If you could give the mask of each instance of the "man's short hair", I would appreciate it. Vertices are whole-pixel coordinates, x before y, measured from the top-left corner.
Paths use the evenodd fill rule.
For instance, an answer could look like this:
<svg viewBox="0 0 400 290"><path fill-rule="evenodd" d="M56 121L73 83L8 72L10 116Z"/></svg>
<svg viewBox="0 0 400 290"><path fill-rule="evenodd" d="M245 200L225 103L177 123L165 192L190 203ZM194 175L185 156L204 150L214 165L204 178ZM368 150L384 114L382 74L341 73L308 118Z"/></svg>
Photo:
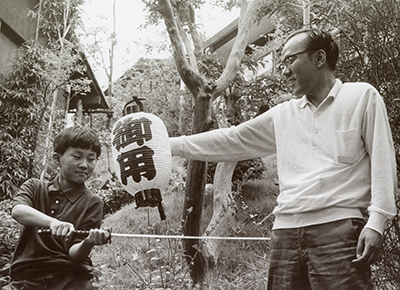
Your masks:
<svg viewBox="0 0 400 290"><path fill-rule="evenodd" d="M321 49L325 51L326 55L326 60L328 65L333 71L335 70L339 54L339 50L338 46L330 33L317 28L304 28L306 29L301 29L291 33L287 38L285 43L294 36L301 33L307 33L308 35L306 39L306 49L311 50L317 50Z"/></svg>
<svg viewBox="0 0 400 290"><path fill-rule="evenodd" d="M91 150L97 154L97 157L99 157L101 153L101 145L97 135L92 129L85 127L79 126L70 127L65 129L58 134L56 136L53 143L54 151L62 155L70 147L74 148L87 149Z"/></svg>

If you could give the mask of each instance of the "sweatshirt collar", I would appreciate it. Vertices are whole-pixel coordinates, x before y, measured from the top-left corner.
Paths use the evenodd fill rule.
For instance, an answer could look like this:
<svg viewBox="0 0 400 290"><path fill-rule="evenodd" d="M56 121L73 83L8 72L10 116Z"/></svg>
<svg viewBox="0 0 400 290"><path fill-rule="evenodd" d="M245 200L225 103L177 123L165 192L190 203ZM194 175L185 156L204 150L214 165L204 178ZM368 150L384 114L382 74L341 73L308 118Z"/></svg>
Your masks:
<svg viewBox="0 0 400 290"><path fill-rule="evenodd" d="M327 100L329 98L336 98L340 91L343 86L342 82L338 79L336 79L334 84L327 96L321 103L321 104ZM308 105L312 105L312 104L305 95L299 100L299 107L301 108L305 108L307 104Z"/></svg>

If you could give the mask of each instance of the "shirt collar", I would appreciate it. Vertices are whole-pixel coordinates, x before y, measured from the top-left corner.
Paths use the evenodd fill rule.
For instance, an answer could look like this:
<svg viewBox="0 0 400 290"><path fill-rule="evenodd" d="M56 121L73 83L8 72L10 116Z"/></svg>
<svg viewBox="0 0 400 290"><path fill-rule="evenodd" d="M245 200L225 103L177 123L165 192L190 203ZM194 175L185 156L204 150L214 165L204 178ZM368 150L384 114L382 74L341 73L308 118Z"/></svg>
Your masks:
<svg viewBox="0 0 400 290"><path fill-rule="evenodd" d="M336 97L339 93L343 85L341 81L338 79L336 79L334 84L327 96L324 100L323 102L327 99L333 97L331 98L336 98ZM299 107L301 108L305 108L306 105L310 105L312 104L305 95L299 99Z"/></svg>
<svg viewBox="0 0 400 290"><path fill-rule="evenodd" d="M61 191L71 203L73 203L85 192L86 188L84 184L79 185L66 191L63 191L59 182L59 176L58 176L50 183L49 188L49 193L53 192L57 192Z"/></svg>

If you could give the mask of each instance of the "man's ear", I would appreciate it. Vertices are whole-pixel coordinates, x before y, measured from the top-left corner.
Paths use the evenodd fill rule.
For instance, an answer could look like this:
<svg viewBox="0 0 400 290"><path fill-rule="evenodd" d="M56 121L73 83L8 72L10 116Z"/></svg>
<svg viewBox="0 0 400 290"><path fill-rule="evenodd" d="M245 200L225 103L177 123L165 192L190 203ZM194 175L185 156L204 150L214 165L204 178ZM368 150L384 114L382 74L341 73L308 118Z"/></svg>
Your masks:
<svg viewBox="0 0 400 290"><path fill-rule="evenodd" d="M61 166L61 162L60 161L61 155L58 153L54 152L53 155L53 161L57 167L60 167Z"/></svg>
<svg viewBox="0 0 400 290"><path fill-rule="evenodd" d="M323 49L319 49L317 52L316 57L316 62L317 68L321 68L326 62L326 53Z"/></svg>

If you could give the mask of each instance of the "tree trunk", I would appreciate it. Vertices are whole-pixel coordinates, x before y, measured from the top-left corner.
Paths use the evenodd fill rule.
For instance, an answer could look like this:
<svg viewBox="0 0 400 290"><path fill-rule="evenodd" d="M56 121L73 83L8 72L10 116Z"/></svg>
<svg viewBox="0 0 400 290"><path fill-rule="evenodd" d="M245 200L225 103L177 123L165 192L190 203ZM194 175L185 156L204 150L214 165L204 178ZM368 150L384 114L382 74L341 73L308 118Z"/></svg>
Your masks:
<svg viewBox="0 0 400 290"><path fill-rule="evenodd" d="M79 126L83 125L83 107L82 100L80 97L77 101L76 106L76 122Z"/></svg>
<svg viewBox="0 0 400 290"><path fill-rule="evenodd" d="M50 139L52 135L53 123L56 107L58 95L58 89L55 89L53 93L53 98L49 121L47 135L46 133L45 148L49 148L50 146ZM40 177L41 180L44 180L46 173L48 165L48 155L47 153L44 155L43 170Z"/></svg>
<svg viewBox="0 0 400 290"><path fill-rule="evenodd" d="M114 54L116 43L116 0L114 0L113 3L113 29L112 33L110 46L109 51L109 63L110 61L109 71L107 75L108 77L108 95L113 98L112 86L113 88L112 78L113 78L114 58Z"/></svg>
<svg viewBox="0 0 400 290"><path fill-rule="evenodd" d="M208 131L211 127L211 95L215 87L209 85L204 77L200 75L196 67L191 66L186 57L184 46L184 42L174 16L170 1L166 0L158 0L159 7L169 34L173 50L174 57L178 71L183 81L193 96L195 107L193 125L193 134ZM183 210L183 231L184 235L200 236L200 226L202 211L203 199L205 187L207 163L198 161L190 160L188 167L188 174L186 186L185 200ZM195 284L199 284L204 281L205 271L203 254L198 250L200 249L199 240L183 240L183 246L185 251L185 255L189 264L191 278Z"/></svg>
<svg viewBox="0 0 400 290"><path fill-rule="evenodd" d="M193 236L200 236L200 226L202 215L203 200L206 177L207 163L193 160L189 160L187 174L187 179L185 197L183 209L183 229L184 235ZM183 246L186 259L190 268L190 275L194 284L198 284L204 281L205 273L205 261L202 253L200 250L202 246L199 240L189 239L191 240L183 240Z"/></svg>
<svg viewBox="0 0 400 290"><path fill-rule="evenodd" d="M248 44L248 38L252 25L255 20L257 11L262 7L270 3L272 1L262 0L253 0L251 1L241 0L241 13L238 28L238 33L228 59L226 67L221 75L216 82L217 86L213 93L212 100L215 100L229 85L233 80L238 70L246 48ZM227 163L218 163L214 178L214 195L213 216L207 228L206 232L212 230L222 235L226 229L230 218L233 214L232 199L230 194L231 190L231 181L236 162L229 162ZM203 251L208 268L212 268L215 264L218 258L218 254L221 242L220 240L214 240L203 245ZM223 123L222 127L225 127L226 121L220 118L220 123ZM225 111L225 117L227 115Z"/></svg>
<svg viewBox="0 0 400 290"><path fill-rule="evenodd" d="M199 72L195 63L189 63L186 57L189 53L185 51L183 30L179 28L171 4L169 0L158 0L159 7L159 11L162 15L167 29L173 50L173 54L178 71L184 83L193 96L195 104L195 113L193 125L193 134L208 131L211 127L211 102L217 97L227 88L234 77L238 69L246 47L248 43L248 34L255 17L255 12L263 5L265 0L252 0L247 7L247 0L241 0L243 9L238 29L238 34L227 64L226 68L221 76L217 81L217 85L210 85L204 77ZM188 235L199 236L201 217L205 187L207 163L198 161L189 161L185 200L183 212L183 219L184 223L183 227L184 235ZM206 268L205 267L205 261L199 245L199 240L183 240L185 252L190 268L191 277L194 283L198 284L204 281ZM196 45L196 34L193 33L196 27L194 20L194 9L190 9L190 28L196 49L200 49L200 45ZM224 173L221 173L222 180L229 180L229 192L232 172L227 179ZM221 193L226 193L225 189L221 189ZM226 204L226 200L220 204ZM217 210L217 215L221 211ZM202 53L200 50L196 53Z"/></svg>
<svg viewBox="0 0 400 290"><path fill-rule="evenodd" d="M188 173L186 185L185 199L183 209L183 219L184 223L183 228L184 235L195 236L201 236L200 228L201 222L204 195L207 171L207 163L205 162L190 160L188 164ZM211 128L211 96L212 90L208 85L204 84L195 100L195 109L193 127L193 134L207 131ZM201 250L201 245L199 240L183 240L183 245L188 263L190 268L190 272L191 278L195 284L199 284L204 281L205 273L205 261Z"/></svg>
<svg viewBox="0 0 400 290"><path fill-rule="evenodd" d="M205 232L206 235L217 236L225 236L227 227L233 216L234 212L234 201L231 192L232 182L231 182L233 173L236 166L236 162L221 162L223 163L218 163L214 177L213 192L213 214ZM218 255L221 242L220 240L208 240L202 244L202 248L207 265L206 269L213 269L218 259Z"/></svg>

